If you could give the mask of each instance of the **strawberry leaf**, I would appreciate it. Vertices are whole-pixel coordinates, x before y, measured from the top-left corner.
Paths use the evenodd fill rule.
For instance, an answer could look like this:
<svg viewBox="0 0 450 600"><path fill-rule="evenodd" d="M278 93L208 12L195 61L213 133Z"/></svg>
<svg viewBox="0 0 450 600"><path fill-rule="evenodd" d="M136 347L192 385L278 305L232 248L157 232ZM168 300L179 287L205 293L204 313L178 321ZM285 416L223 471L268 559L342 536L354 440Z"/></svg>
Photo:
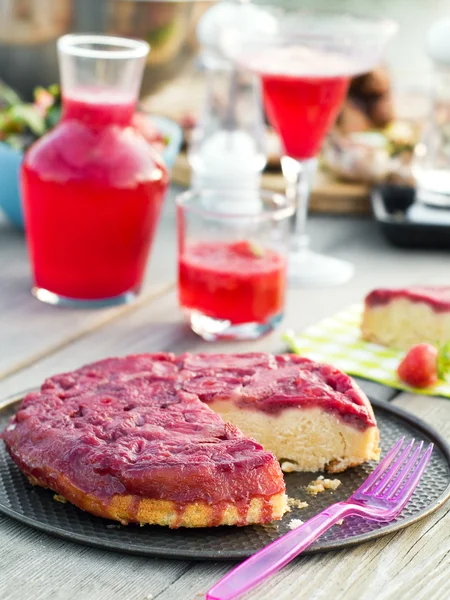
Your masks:
<svg viewBox="0 0 450 600"><path fill-rule="evenodd" d="M439 379L446 380L450 371L450 343L447 343L440 346L438 351L437 362L437 371Z"/></svg>

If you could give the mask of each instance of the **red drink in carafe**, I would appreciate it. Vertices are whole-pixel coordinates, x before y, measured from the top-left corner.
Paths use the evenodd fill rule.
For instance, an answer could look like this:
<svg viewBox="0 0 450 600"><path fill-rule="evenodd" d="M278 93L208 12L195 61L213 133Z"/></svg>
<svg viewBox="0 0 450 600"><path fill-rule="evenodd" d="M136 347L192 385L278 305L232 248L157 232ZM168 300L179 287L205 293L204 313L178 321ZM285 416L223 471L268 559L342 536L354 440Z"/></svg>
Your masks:
<svg viewBox="0 0 450 600"><path fill-rule="evenodd" d="M31 147L25 157L21 175L28 244L37 296L56 303L62 300L113 301L138 292L142 282L146 264L168 183L167 171L160 157L132 125L137 95L107 86L72 87L65 91L63 73L63 110L61 120L57 127Z"/></svg>

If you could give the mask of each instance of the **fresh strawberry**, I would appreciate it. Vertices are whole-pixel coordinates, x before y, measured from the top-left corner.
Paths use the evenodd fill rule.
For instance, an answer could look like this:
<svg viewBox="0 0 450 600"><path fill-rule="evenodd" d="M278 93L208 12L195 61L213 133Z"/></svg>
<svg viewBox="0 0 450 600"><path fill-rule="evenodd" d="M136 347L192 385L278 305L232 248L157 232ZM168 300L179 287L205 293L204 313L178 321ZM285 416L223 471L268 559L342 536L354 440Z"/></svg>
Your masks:
<svg viewBox="0 0 450 600"><path fill-rule="evenodd" d="M438 380L438 371L439 367L438 363L439 355L437 348L430 344L426 343L422 343L412 347L407 353L399 365L397 372L399 377L403 382L412 387L423 388L434 385Z"/></svg>

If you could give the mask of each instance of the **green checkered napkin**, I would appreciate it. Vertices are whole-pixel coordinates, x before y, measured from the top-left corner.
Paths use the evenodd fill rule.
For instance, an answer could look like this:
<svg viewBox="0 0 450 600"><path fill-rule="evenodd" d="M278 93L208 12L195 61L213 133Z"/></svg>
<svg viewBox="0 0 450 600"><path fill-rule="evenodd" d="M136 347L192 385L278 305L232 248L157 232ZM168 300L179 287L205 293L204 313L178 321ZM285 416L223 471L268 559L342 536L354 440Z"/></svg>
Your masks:
<svg viewBox="0 0 450 600"><path fill-rule="evenodd" d="M441 382L429 388L422 389L411 388L403 384L396 375L396 370L405 352L361 340L360 325L363 308L361 304L351 306L347 309L308 328L299 335L289 330L282 336L292 351L319 362L329 363L349 374L372 380L394 388L427 395L438 395L450 397L450 383Z"/></svg>

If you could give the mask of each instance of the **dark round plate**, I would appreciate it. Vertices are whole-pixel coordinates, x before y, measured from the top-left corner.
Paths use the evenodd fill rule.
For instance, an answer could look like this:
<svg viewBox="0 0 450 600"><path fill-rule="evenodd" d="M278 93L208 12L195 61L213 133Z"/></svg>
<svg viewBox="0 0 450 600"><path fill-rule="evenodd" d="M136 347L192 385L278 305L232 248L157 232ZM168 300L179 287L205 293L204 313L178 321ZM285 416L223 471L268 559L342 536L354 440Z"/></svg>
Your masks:
<svg viewBox="0 0 450 600"><path fill-rule="evenodd" d="M144 555L183 559L244 559L290 530L289 524L292 519L306 520L333 503L346 500L374 468L374 464L366 464L337 475L342 483L335 492L326 491L314 497L306 493L305 486L318 476L312 473L292 473L285 476L289 497L309 502L306 509L293 508L281 521L267 526L223 527L207 529L171 529L155 526L125 526L93 516L68 503L64 504L53 500L53 492L31 485L9 457L2 443L0 453L0 511L21 522L43 531L69 540L107 549ZM338 549L369 541L407 526L432 513L450 497L450 448L436 431L405 411L383 402L372 400L380 430L382 447L387 450L402 436L435 443L435 449L425 474L416 491L401 516L391 523L378 523L354 517L347 518L341 526L335 525L307 550L308 553ZM20 398L15 397L0 404L0 431L17 408Z"/></svg>

